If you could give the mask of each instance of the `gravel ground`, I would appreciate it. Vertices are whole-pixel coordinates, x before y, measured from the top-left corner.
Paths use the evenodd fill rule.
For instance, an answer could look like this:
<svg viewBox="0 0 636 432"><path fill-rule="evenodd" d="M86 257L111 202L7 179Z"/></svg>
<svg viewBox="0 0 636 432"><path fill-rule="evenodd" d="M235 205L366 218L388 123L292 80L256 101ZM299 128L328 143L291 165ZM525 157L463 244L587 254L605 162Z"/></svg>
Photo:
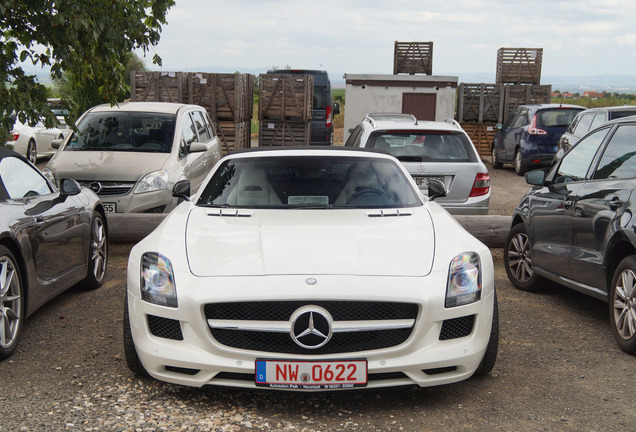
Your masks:
<svg viewBox="0 0 636 432"><path fill-rule="evenodd" d="M123 358L122 323L126 260L130 245L113 245L107 279L103 287L91 292L72 289L50 302L26 321L21 345L12 358L0 363L0 431L290 431L430 431L453 430L478 431L632 431L636 422L636 402L633 396L636 380L633 372L636 359L623 353L614 343L609 326L606 304L563 288L549 287L541 295L516 291L508 281L503 268L501 250L493 249L500 313L500 347L498 361L491 375L452 385L430 388L407 388L329 393L293 393L212 388L193 389L137 378L128 371ZM493 207L509 215L521 196L499 194L501 188L509 192L518 186L522 191L528 188L511 170L493 171Z"/></svg>

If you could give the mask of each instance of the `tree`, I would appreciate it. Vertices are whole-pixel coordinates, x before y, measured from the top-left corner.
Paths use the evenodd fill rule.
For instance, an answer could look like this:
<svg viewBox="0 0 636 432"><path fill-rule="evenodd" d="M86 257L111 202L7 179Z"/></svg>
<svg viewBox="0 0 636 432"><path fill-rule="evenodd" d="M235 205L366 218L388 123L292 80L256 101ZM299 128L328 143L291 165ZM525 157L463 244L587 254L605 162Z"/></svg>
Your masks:
<svg viewBox="0 0 636 432"><path fill-rule="evenodd" d="M8 133L13 123L8 116L13 112L20 112L21 119L33 123L42 115L51 126L55 118L46 104L46 89L35 77L24 72L22 64L28 61L36 66L49 67L54 78L61 79L64 72L73 87L74 97L69 107L72 117L94 105L95 99L113 104L122 101L128 90L125 81L125 69L127 56L135 49L141 49L145 53L159 42L162 23L166 23L166 15L175 0L0 0L0 119L0 136ZM161 65L161 58L156 53L153 57L153 63Z"/></svg>

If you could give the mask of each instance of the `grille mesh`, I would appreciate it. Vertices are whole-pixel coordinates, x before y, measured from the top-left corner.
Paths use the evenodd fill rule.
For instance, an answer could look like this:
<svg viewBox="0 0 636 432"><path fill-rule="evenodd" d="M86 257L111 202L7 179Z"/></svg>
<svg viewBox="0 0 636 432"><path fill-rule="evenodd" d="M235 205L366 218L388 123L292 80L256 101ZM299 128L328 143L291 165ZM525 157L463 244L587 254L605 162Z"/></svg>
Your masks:
<svg viewBox="0 0 636 432"><path fill-rule="evenodd" d="M475 315L468 316L452 319L444 320L440 333L439 340L449 340L469 336L472 332L474 324Z"/></svg>
<svg viewBox="0 0 636 432"><path fill-rule="evenodd" d="M150 333L155 336L168 339L177 340L183 340L183 337L179 321L166 318L149 315L147 316Z"/></svg>

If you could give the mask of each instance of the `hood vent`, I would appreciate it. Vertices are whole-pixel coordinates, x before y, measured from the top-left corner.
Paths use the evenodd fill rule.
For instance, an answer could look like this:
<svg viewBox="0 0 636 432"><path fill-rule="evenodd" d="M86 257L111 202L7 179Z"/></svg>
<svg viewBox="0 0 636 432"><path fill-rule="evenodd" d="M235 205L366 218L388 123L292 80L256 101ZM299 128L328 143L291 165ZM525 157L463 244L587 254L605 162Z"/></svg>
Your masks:
<svg viewBox="0 0 636 432"><path fill-rule="evenodd" d="M400 209L384 209L376 211L367 213L369 217L395 217L408 216L412 216L412 212L406 211L400 211Z"/></svg>
<svg viewBox="0 0 636 432"><path fill-rule="evenodd" d="M205 212L207 216L228 217L251 217L252 215L251 213L241 209L235 209L220 208L216 209L212 209Z"/></svg>

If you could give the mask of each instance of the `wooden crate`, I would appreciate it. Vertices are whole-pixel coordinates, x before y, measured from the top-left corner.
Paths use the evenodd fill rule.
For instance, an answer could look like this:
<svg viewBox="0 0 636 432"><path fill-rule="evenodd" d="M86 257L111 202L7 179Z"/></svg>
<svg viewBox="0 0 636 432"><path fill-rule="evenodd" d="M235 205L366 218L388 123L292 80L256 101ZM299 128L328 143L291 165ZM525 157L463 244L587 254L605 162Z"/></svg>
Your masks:
<svg viewBox="0 0 636 432"><path fill-rule="evenodd" d="M309 75L296 75L262 74L259 77L259 120L267 119L269 120L303 122L310 121L312 116L313 95L314 87L314 78Z"/></svg>
<svg viewBox="0 0 636 432"><path fill-rule="evenodd" d="M205 108L213 121L223 121L227 120L241 122L251 119L253 111L253 98L254 76L249 74L190 73L188 77L188 103L199 105Z"/></svg>
<svg viewBox="0 0 636 432"><path fill-rule="evenodd" d="M417 73L432 75L432 66L433 42L396 42L394 50L394 67L393 74L397 75L401 73L413 75Z"/></svg>
<svg viewBox="0 0 636 432"><path fill-rule="evenodd" d="M218 121L214 123L214 125L221 143L224 154L237 150L250 148L251 136L251 120L241 122L227 121Z"/></svg>
<svg viewBox="0 0 636 432"><path fill-rule="evenodd" d="M495 136L497 131L495 123L463 123L461 125L471 139L477 150L480 156L490 156L493 142Z"/></svg>
<svg viewBox="0 0 636 432"><path fill-rule="evenodd" d="M503 83L518 84L530 84L539 85L541 78L542 56L543 48L499 48L497 55L497 63L496 82L499 84Z"/></svg>
<svg viewBox="0 0 636 432"><path fill-rule="evenodd" d="M503 84L487 84L483 83L477 84L460 83L458 90L457 113L457 120L461 123L467 122L488 123L502 123L504 120L504 99L505 93Z"/></svg>
<svg viewBox="0 0 636 432"><path fill-rule="evenodd" d="M131 101L136 102L142 102L146 101L184 103L186 99L187 87L187 82L182 72L162 72L140 71L131 71Z"/></svg>
<svg viewBox="0 0 636 432"><path fill-rule="evenodd" d="M259 147L264 146L300 146L309 145L310 141L310 122L300 122L265 120L260 120L259 131Z"/></svg>
<svg viewBox="0 0 636 432"><path fill-rule="evenodd" d="M505 86L505 94L504 99L505 101L503 121L520 105L529 104L544 104L551 103L551 85L509 85L511 84Z"/></svg>

